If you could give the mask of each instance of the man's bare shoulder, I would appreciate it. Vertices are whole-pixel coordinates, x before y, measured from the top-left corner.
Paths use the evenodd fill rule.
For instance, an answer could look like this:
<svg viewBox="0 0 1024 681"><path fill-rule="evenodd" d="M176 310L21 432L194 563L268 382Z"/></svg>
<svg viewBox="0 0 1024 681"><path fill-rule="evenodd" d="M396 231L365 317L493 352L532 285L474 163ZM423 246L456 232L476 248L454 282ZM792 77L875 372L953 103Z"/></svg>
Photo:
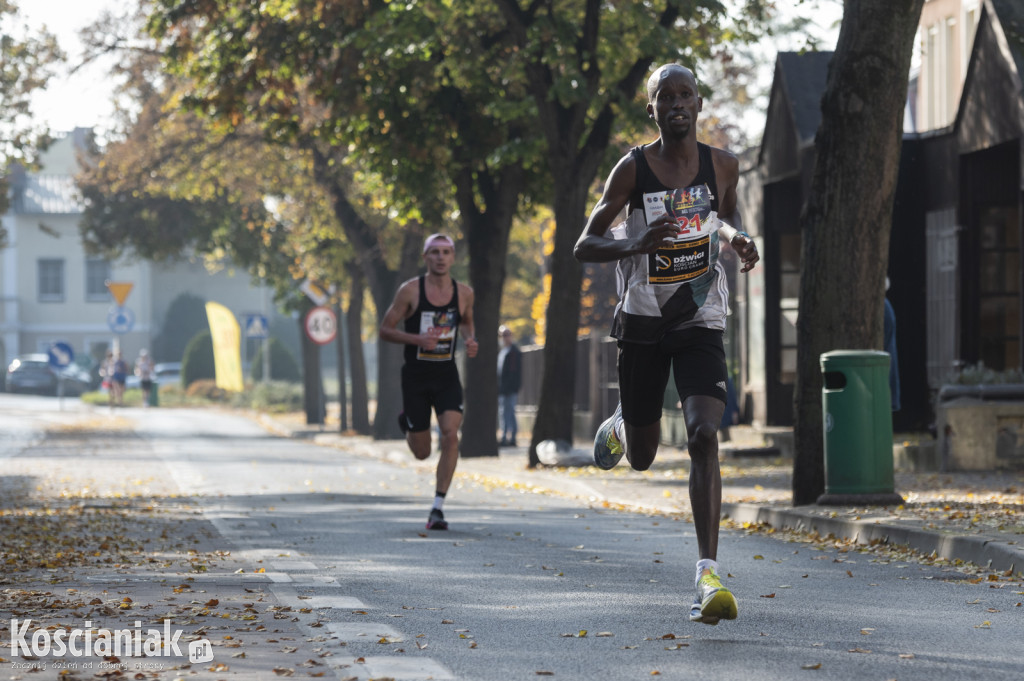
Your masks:
<svg viewBox="0 0 1024 681"><path fill-rule="evenodd" d="M396 301L402 301L418 299L419 291L419 277L414 277L402 283L396 293L395 298Z"/></svg>
<svg viewBox="0 0 1024 681"><path fill-rule="evenodd" d="M407 289L418 289L419 281L420 277L416 276L409 279L403 282L399 288L399 292Z"/></svg>
<svg viewBox="0 0 1024 681"><path fill-rule="evenodd" d="M737 156L728 150L716 147L709 147L712 155L712 159L717 175L720 175L727 179L734 179L738 177L739 173L739 160Z"/></svg>
<svg viewBox="0 0 1024 681"><path fill-rule="evenodd" d="M623 155L610 172L605 189L606 194L610 189L621 191L631 191L635 185L637 169L637 162L632 149Z"/></svg>
<svg viewBox="0 0 1024 681"><path fill-rule="evenodd" d="M715 163L729 164L738 168L739 162L738 157L728 150L718 147L708 145L712 153L712 157Z"/></svg>

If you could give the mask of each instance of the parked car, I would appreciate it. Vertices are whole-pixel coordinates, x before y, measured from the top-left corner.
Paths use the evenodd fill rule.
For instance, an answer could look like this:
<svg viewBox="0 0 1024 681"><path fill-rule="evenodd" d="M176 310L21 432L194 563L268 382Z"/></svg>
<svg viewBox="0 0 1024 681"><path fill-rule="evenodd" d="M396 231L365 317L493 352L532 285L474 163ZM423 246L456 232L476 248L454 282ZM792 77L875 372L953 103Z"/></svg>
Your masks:
<svg viewBox="0 0 1024 681"><path fill-rule="evenodd" d="M154 367L154 377L155 383L159 386L172 385L176 385L180 383L181 362L168 362L164 363L157 363ZM131 374L126 378L126 389L141 388L141 382L138 376Z"/></svg>
<svg viewBox="0 0 1024 681"><path fill-rule="evenodd" d="M41 353L33 353L16 357L7 368L5 388L8 393L31 393L45 395L58 395L59 380L63 378L64 395L73 396L80 395L89 389L90 377L87 371L73 364L58 371L50 366L48 355Z"/></svg>

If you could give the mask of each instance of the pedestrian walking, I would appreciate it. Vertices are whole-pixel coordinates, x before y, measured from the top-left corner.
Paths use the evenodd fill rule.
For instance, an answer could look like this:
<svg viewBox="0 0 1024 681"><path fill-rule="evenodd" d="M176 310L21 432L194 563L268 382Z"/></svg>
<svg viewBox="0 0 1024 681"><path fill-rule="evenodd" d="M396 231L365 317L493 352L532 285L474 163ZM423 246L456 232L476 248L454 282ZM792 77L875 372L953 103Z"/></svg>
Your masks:
<svg viewBox="0 0 1024 681"><path fill-rule="evenodd" d="M455 244L449 236L438 233L427 237L422 251L427 273L402 283L380 326L380 339L406 345L401 376L403 408L398 420L411 452L419 460L426 460L431 454L430 421L433 408L440 431L440 456L436 471L435 498L426 527L433 530L444 530L449 527L443 513L443 504L456 468L463 408L463 390L454 358L459 329L463 331L467 357L474 358L478 352L473 317L473 289L455 281L449 273L455 259Z"/></svg>
<svg viewBox="0 0 1024 681"><path fill-rule="evenodd" d="M125 407L125 383L128 379L128 364L120 350L117 350L114 354L113 363L111 367L111 406Z"/></svg>
<svg viewBox="0 0 1024 681"><path fill-rule="evenodd" d="M140 352L135 364L134 371L135 375L140 379L140 385L143 395L143 406L148 407L150 403L150 396L153 389L153 378L155 369L155 365L147 350L143 348Z"/></svg>
<svg viewBox="0 0 1024 681"><path fill-rule="evenodd" d="M518 346L514 341L511 329L504 325L500 325L499 332L502 346L498 354L498 385L499 415L501 423L501 438L498 446L516 447L517 425L515 410L522 379L522 354Z"/></svg>
<svg viewBox="0 0 1024 681"><path fill-rule="evenodd" d="M693 71L674 63L659 67L647 81L647 111L660 130L657 140L631 149L614 167L575 247L576 258L584 262L617 262L619 297L611 332L618 342L619 405L597 432L594 449L595 464L604 469L612 469L624 455L635 470L648 470L657 455L664 393L672 367L688 434L688 453L691 459L689 492L699 553L696 569L696 597L690 609L690 620L710 624L737 617L738 607L734 595L722 584L717 557L721 508L721 484L717 434L727 402L727 374L723 341L728 295L726 276L717 258L723 242L731 245L742 261L741 273L749 271L759 259L753 239L743 232L737 205L738 160L732 153L696 141L697 119L703 105ZM612 224L623 208L628 208L626 220L614 228Z"/></svg>
<svg viewBox="0 0 1024 681"><path fill-rule="evenodd" d="M896 318L894 309L886 294L884 298L883 335L883 343L884 349L890 357L889 381L891 401L891 411L895 412L901 410L901 402L899 368L896 333ZM885 284L887 293L891 282L887 275Z"/></svg>

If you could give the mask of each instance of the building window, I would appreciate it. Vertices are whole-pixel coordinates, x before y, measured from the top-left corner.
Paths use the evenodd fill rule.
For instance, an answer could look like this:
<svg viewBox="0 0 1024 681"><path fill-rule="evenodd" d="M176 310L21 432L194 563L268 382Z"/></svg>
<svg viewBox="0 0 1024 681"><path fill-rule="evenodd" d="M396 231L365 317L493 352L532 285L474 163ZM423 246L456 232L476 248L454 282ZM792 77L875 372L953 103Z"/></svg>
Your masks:
<svg viewBox="0 0 1024 681"><path fill-rule="evenodd" d="M780 313L780 349L781 359L779 381L784 384L795 384L797 369L797 322L799 306L800 272L800 260L802 244L802 235L798 232L780 234L780 299L779 303Z"/></svg>
<svg viewBox="0 0 1024 681"><path fill-rule="evenodd" d="M105 283L110 279L111 268L108 260L91 258L86 260L85 267L85 299L89 302L105 302L109 300L110 295Z"/></svg>
<svg viewBox="0 0 1024 681"><path fill-rule="evenodd" d="M965 79L979 19L980 8L975 2L972 6L967 6L964 11L962 43L963 48L961 51L962 62L961 75L961 82Z"/></svg>
<svg viewBox="0 0 1024 681"><path fill-rule="evenodd" d="M1019 369L1021 312L1020 293L1021 271L1017 206L990 206L982 209L980 217L979 317L980 359L986 367L996 370Z"/></svg>
<svg viewBox="0 0 1024 681"><path fill-rule="evenodd" d="M38 264L38 288L39 302L64 302L64 259L39 259Z"/></svg>
<svg viewBox="0 0 1024 681"><path fill-rule="evenodd" d="M925 51L925 66L926 82L925 86L926 116L926 129L934 129L939 127L940 114L939 109L941 100L938 94L940 80L939 75L939 41L938 32L935 26L931 26L927 31Z"/></svg>
<svg viewBox="0 0 1024 681"><path fill-rule="evenodd" d="M958 107L958 100L963 79L959 72L959 58L956 46L956 36L957 28L955 19L946 19L944 44L945 60L944 74L946 74L944 92L944 124L949 124L954 121Z"/></svg>

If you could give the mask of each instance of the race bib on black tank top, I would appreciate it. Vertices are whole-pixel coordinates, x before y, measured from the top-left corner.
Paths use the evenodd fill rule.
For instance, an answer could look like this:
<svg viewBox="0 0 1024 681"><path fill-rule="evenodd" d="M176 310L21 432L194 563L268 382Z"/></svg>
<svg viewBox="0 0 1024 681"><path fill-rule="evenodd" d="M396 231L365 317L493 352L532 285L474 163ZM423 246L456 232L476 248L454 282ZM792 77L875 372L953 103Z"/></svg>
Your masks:
<svg viewBox="0 0 1024 681"><path fill-rule="evenodd" d="M711 266L711 240L712 194L706 183L676 190L645 193L643 197L646 221L648 225L664 214L674 218L679 228L679 236L653 253L647 255L648 283L653 284L676 284L689 281L707 274Z"/></svg>
<svg viewBox="0 0 1024 681"><path fill-rule="evenodd" d="M440 311L421 311L420 316L420 333L438 336L438 342L434 350L426 350L418 347L417 359L428 361L447 361L452 359L454 354L454 342L458 316L454 308Z"/></svg>

